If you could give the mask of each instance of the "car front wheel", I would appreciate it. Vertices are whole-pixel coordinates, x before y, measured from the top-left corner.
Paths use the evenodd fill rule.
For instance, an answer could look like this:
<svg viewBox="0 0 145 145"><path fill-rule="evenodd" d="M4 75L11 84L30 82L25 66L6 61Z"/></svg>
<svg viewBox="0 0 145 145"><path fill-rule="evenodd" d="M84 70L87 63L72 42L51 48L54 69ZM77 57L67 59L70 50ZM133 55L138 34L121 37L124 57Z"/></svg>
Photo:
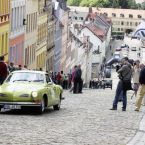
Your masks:
<svg viewBox="0 0 145 145"><path fill-rule="evenodd" d="M56 110L60 110L61 100L62 99L60 99L58 104L53 106L53 109Z"/></svg>
<svg viewBox="0 0 145 145"><path fill-rule="evenodd" d="M44 112L45 108L45 102L44 97L41 101L41 105L37 108L37 112L38 114L42 114Z"/></svg>

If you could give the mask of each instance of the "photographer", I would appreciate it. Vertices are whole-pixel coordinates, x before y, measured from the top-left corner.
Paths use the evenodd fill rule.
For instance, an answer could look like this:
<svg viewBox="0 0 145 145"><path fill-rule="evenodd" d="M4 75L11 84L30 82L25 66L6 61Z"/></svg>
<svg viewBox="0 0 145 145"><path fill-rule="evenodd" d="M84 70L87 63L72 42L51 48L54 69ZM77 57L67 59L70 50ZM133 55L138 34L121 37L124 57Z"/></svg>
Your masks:
<svg viewBox="0 0 145 145"><path fill-rule="evenodd" d="M132 66L131 65L128 61L128 58L126 57L122 59L122 66L117 72L119 75L119 79L120 79L117 86L115 98L114 99L112 108L109 110L117 110L117 107L119 99L120 94L122 93L122 98L123 104L122 111L126 111L127 101L126 93L128 89L127 87L130 85L131 88L131 84L128 84L128 82L131 83L132 70Z"/></svg>

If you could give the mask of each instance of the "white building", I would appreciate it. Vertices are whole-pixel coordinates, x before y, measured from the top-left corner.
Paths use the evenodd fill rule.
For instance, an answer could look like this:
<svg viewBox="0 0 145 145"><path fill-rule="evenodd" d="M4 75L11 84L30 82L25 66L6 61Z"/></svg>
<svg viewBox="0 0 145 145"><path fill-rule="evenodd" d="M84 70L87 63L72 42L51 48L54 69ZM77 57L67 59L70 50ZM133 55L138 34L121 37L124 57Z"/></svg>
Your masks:
<svg viewBox="0 0 145 145"><path fill-rule="evenodd" d="M99 64L103 62L104 59L106 54L106 50L108 47L110 41L111 35L111 22L109 19L102 17L104 16L99 16L95 13L89 12L91 13L79 13L79 11L75 11L69 15L70 19L72 20L71 23L70 29L72 37L71 54L72 52L71 61L72 67L75 65L81 64L82 66L84 83L88 83L91 78L98 77L98 68ZM78 24L77 22L78 19Z"/></svg>

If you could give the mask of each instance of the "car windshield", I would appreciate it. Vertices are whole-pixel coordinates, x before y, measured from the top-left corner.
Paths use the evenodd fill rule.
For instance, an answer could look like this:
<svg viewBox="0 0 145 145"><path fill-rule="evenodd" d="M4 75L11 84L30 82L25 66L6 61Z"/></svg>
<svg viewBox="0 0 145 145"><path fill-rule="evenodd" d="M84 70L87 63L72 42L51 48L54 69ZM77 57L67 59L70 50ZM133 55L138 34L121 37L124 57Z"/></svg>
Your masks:
<svg viewBox="0 0 145 145"><path fill-rule="evenodd" d="M22 81L35 82L39 82L44 83L44 79L45 81L44 76L45 75L37 73L23 72L17 72L12 74L7 78L6 82L10 82L13 83L11 82Z"/></svg>

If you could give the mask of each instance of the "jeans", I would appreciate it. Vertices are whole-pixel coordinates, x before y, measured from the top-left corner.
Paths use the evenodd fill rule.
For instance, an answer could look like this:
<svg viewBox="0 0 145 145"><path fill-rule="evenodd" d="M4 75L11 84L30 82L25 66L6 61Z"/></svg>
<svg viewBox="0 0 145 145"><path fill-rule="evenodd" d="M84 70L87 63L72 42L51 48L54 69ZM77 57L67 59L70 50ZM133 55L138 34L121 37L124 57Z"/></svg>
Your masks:
<svg viewBox="0 0 145 145"><path fill-rule="evenodd" d="M127 99L126 92L127 91L123 90L123 84L122 80L119 80L116 91L116 93L113 103L113 108L117 109L117 105L119 100L119 96L120 96L122 92L122 97L123 105L122 109L126 110L127 103Z"/></svg>

